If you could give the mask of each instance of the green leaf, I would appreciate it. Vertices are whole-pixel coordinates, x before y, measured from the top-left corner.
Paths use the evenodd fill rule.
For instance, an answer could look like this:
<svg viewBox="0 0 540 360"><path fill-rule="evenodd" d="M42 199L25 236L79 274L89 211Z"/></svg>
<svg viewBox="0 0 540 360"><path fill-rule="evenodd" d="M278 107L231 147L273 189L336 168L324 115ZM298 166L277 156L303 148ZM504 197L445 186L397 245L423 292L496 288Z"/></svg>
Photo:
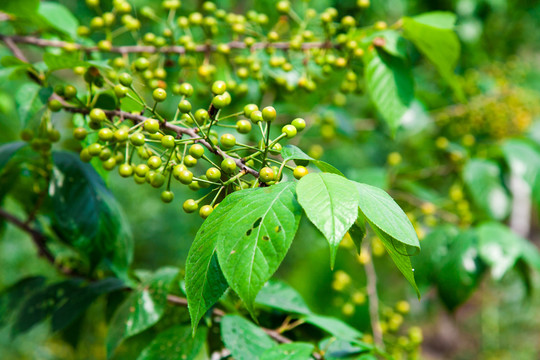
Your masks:
<svg viewBox="0 0 540 360"><path fill-rule="evenodd" d="M45 278L40 276L36 276L32 277L28 277L21 280L5 289L0 292L0 327L3 327L8 321L11 316L16 313L25 298L34 292L40 290L45 283Z"/></svg>
<svg viewBox="0 0 540 360"><path fill-rule="evenodd" d="M13 142L4 144L0 146L0 174L4 168L19 149L23 148L26 144L25 142L19 141L17 142Z"/></svg>
<svg viewBox="0 0 540 360"><path fill-rule="evenodd" d="M282 344L269 349L264 352L260 357L261 360L308 360L312 359L311 354L315 349L313 345L308 343L303 343L297 342L295 343Z"/></svg>
<svg viewBox="0 0 540 360"><path fill-rule="evenodd" d="M301 209L296 200L294 191L295 183L285 182L270 187L242 190L250 193L234 204L219 230L217 252L220 266L227 281L244 302L251 313L253 309L253 303L258 292L269 279L283 260L289 248L296 233L301 215Z"/></svg>
<svg viewBox="0 0 540 360"><path fill-rule="evenodd" d="M82 280L67 280L62 282L56 283L36 292L27 299L22 304L16 320L12 328L12 334L17 335L27 331L39 323L45 320L63 303L68 300L70 295L73 291L77 290Z"/></svg>
<svg viewBox="0 0 540 360"><path fill-rule="evenodd" d="M156 324L160 319L164 313L167 302L167 297L173 282L178 274L178 269L174 268L162 268L157 271L149 280L140 285L138 289L121 305L115 313L111 321L106 343L107 353L110 358L114 351L122 341L143 331Z"/></svg>
<svg viewBox="0 0 540 360"><path fill-rule="evenodd" d="M221 323L221 336L226 347L231 353L235 360L249 360L258 359L261 354L266 350L272 348L277 344L259 327L240 316L236 315L227 315L222 318Z"/></svg>
<svg viewBox="0 0 540 360"><path fill-rule="evenodd" d="M72 292L64 303L55 310L52 315L52 331L57 331L65 328L75 320L101 295L123 289L127 286L119 279L115 278L108 278L90 284Z"/></svg>
<svg viewBox="0 0 540 360"><path fill-rule="evenodd" d="M298 182L297 189L298 200L305 212L311 222L318 228L328 241L330 246L330 257L331 267L333 269L338 247L343 238L358 217L358 205L359 201L354 183L353 183L341 176L335 174L319 173L313 173L305 176Z"/></svg>
<svg viewBox="0 0 540 360"><path fill-rule="evenodd" d="M93 106L102 109L110 110L114 110L117 108L118 104L118 99L115 94L113 90L106 90L104 91L98 92L94 100L94 102Z"/></svg>
<svg viewBox="0 0 540 360"><path fill-rule="evenodd" d="M364 238L366 234L365 219L363 215L364 214L359 213L357 220L355 222L348 231L357 249L358 253L359 255L361 251L361 245Z"/></svg>
<svg viewBox="0 0 540 360"><path fill-rule="evenodd" d="M415 230L407 216L395 201L383 190L373 186L354 182L359 194L359 207L366 219L390 237L408 246L420 249L420 244Z"/></svg>
<svg viewBox="0 0 540 360"><path fill-rule="evenodd" d="M77 155L66 152L53 152L54 167L49 192L52 198L54 213L54 227L64 240L89 257L93 266L97 265L102 261L123 280L128 281L127 272L132 261L133 251L132 235L125 216L120 207L100 177L91 166L82 162Z"/></svg>
<svg viewBox="0 0 540 360"><path fill-rule="evenodd" d="M425 13L415 17L407 17L403 18L403 24L404 36L412 42L435 66L442 77L453 89L456 94L460 99L464 98L463 92L454 74L454 68L456 67L460 53L460 42L454 30L453 31L456 18L454 14L443 12Z"/></svg>
<svg viewBox="0 0 540 360"><path fill-rule="evenodd" d="M204 345L206 340L207 332L206 328L201 329L193 338L191 335L191 330L189 326L176 325L160 333L142 352L137 359L140 360L192 360L197 359L199 354L204 350Z"/></svg>
<svg viewBox="0 0 540 360"><path fill-rule="evenodd" d="M505 142L502 147L503 152L507 162L513 174L521 178L527 182L532 189L540 169L540 152L536 149L529 142L515 139L512 139Z"/></svg>
<svg viewBox="0 0 540 360"><path fill-rule="evenodd" d="M39 7L38 12L47 23L53 28L61 32L74 38L77 36L77 30L79 23L76 17L63 5L58 3L49 2L41 1Z"/></svg>
<svg viewBox="0 0 540 360"><path fill-rule="evenodd" d="M436 275L439 296L448 309L453 310L467 300L478 285L485 269L485 265L480 258L478 250L478 240L474 231L467 231L460 234L452 240L444 257L440 265L440 269Z"/></svg>
<svg viewBox="0 0 540 360"><path fill-rule="evenodd" d="M52 95L52 88L43 88L36 84L29 82L22 85L16 93L15 96L19 117L23 126L26 126L28 123L40 110L44 108L48 98Z"/></svg>
<svg viewBox="0 0 540 360"><path fill-rule="evenodd" d="M28 63L14 56L3 56L0 60L0 64L4 67L20 67L18 66L27 67L31 67L31 64Z"/></svg>
<svg viewBox="0 0 540 360"><path fill-rule="evenodd" d="M528 241L511 231L508 227L496 222L489 222L483 224L476 228L480 257L485 263L491 267L491 275L496 280L500 280L510 269L514 267L519 259L523 259L526 263L534 268L539 269L539 264L540 254L537 248Z"/></svg>
<svg viewBox="0 0 540 360"><path fill-rule="evenodd" d="M228 285L221 271L217 258L216 250L219 232L224 222L228 220L230 212L240 200L251 193L247 191L240 191L227 196L205 221L199 230L187 256L185 281L188 304L193 331L195 331L201 318L219 299L228 287Z"/></svg>
<svg viewBox="0 0 540 360"><path fill-rule="evenodd" d="M315 326L340 339L349 340L359 340L363 334L359 331L342 321L337 318L333 317L312 314L304 318L305 322Z"/></svg>
<svg viewBox="0 0 540 360"><path fill-rule="evenodd" d="M339 339L335 337L329 337L331 338L326 338L320 341L318 348L321 349L325 349L325 359L329 360L346 359L353 359L358 360L360 357L353 357L374 349L372 344L364 343L360 341L350 341Z"/></svg>
<svg viewBox="0 0 540 360"><path fill-rule="evenodd" d="M474 203L490 217L497 220L502 220L508 215L510 208L510 199L508 194L502 183L501 170L495 162L487 160L477 159L472 159L468 161L463 170L463 179L473 199Z"/></svg>
<svg viewBox="0 0 540 360"><path fill-rule="evenodd" d="M316 160L311 157L303 152L302 150L297 147L293 145L285 145L281 151L281 155L285 161L292 160L305 160L309 161L316 166L323 172L331 173L340 175L344 176L340 171L333 166L325 162L320 160Z"/></svg>
<svg viewBox="0 0 540 360"><path fill-rule="evenodd" d="M86 61L79 60L77 53L69 53L65 54L57 55L50 53L46 53L43 55L43 59L49 71L54 71L62 69L67 69L77 67L79 66L84 67L88 67L92 65Z"/></svg>
<svg viewBox="0 0 540 360"><path fill-rule="evenodd" d="M375 39L380 38L379 43L377 46L381 48L389 54L398 57L402 58L406 58L407 52L407 44L405 39L396 30L388 29L389 30L378 31L373 33L366 37L361 39L363 46L368 46L372 44Z"/></svg>
<svg viewBox="0 0 540 360"><path fill-rule="evenodd" d="M311 312L309 308L299 293L294 289L282 281L270 281L264 286L258 294L255 301L256 303L275 309L290 313L303 314L310 314Z"/></svg>
<svg viewBox="0 0 540 360"><path fill-rule="evenodd" d="M37 12L39 5L39 0L2 0L0 3L0 11L22 17L24 17Z"/></svg>
<svg viewBox="0 0 540 360"><path fill-rule="evenodd" d="M409 109L414 98L414 84L410 68L406 64L403 59L398 58L376 50L369 50L364 57L365 67L364 75L368 91L373 102L392 132L395 133L399 126L402 118Z"/></svg>

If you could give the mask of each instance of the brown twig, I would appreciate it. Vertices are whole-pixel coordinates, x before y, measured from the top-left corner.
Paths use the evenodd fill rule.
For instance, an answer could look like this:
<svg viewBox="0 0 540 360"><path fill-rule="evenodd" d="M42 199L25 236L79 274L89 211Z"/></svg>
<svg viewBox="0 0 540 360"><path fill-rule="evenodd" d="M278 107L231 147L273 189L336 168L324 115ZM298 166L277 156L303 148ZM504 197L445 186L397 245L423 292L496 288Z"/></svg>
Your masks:
<svg viewBox="0 0 540 360"><path fill-rule="evenodd" d="M367 292L369 303L369 307L370 321L372 329L374 344L379 348L384 350L384 346L382 332L380 326L378 303L379 303L377 289L377 279L375 270L374 265L372 259L371 248L368 244L362 247L362 252L365 251L369 256L370 260L364 266L366 274L367 282Z"/></svg>
<svg viewBox="0 0 540 360"><path fill-rule="evenodd" d="M167 46L161 47L138 45L119 46L113 47L107 50L100 49L96 46L88 46L57 40L50 40L32 36L10 35L4 35L0 34L0 40L7 42L18 43L42 47L49 47L62 48L69 47L86 52L106 52L122 54L137 53L152 53L175 54L186 54L186 49L182 46ZM291 47L289 42L256 42L249 49L252 50L258 50L270 47L283 50L287 50ZM320 48L328 48L337 47L339 46L328 42L307 42L302 44L301 50ZM215 45L201 44L195 47L195 52L201 52L216 51L217 47ZM241 41L232 41L227 44L231 49L248 49L247 45Z"/></svg>

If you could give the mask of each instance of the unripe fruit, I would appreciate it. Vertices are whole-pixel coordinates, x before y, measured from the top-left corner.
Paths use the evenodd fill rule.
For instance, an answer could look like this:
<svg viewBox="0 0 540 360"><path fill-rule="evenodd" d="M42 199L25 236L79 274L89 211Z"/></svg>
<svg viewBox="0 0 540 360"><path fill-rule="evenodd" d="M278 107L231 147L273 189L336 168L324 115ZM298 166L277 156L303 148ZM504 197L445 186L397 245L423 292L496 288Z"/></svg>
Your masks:
<svg viewBox="0 0 540 360"><path fill-rule="evenodd" d="M118 84L114 87L114 90L115 94L118 98L122 98L126 96L129 90L128 88L122 85Z"/></svg>
<svg viewBox="0 0 540 360"><path fill-rule="evenodd" d="M123 142L127 140L129 136L129 129L125 128L120 128L114 132L114 138L119 142Z"/></svg>
<svg viewBox="0 0 540 360"><path fill-rule="evenodd" d="M251 113L250 118L251 121L256 124L262 121L263 121L263 119L262 112L257 110Z"/></svg>
<svg viewBox="0 0 540 360"><path fill-rule="evenodd" d="M221 95L226 92L227 87L225 82L223 81L217 81L213 83L212 88L212 93L215 95Z"/></svg>
<svg viewBox="0 0 540 360"><path fill-rule="evenodd" d="M300 179L304 176L308 174L308 171L306 167L302 166L298 166L294 169L293 173L294 177L299 180Z"/></svg>
<svg viewBox="0 0 540 360"><path fill-rule="evenodd" d="M258 106L254 104L247 104L249 105L245 105L244 110L244 115L248 118L250 118L252 113L255 111L258 111Z"/></svg>
<svg viewBox="0 0 540 360"><path fill-rule="evenodd" d="M24 129L21 133L20 135L22 140L28 142L33 139L34 135L33 131L30 129Z"/></svg>
<svg viewBox="0 0 540 360"><path fill-rule="evenodd" d="M218 109L221 109L227 106L227 100L225 96L223 95L218 95L214 97L212 101L213 106Z"/></svg>
<svg viewBox="0 0 540 360"><path fill-rule="evenodd" d="M194 90L192 85L188 83L184 83L180 85L179 92L182 95L189 97L192 95Z"/></svg>
<svg viewBox="0 0 540 360"><path fill-rule="evenodd" d="M275 176L274 170L272 168L268 167L264 167L260 170L259 175L259 180L265 183L266 183L274 180Z"/></svg>
<svg viewBox="0 0 540 360"><path fill-rule="evenodd" d="M291 124L292 125L296 128L297 131L301 131L306 128L306 123L304 119L300 118L297 118L293 120Z"/></svg>
<svg viewBox="0 0 540 360"><path fill-rule="evenodd" d="M224 149L229 149L235 146L236 144L236 138L231 134L223 134L220 138L220 140L221 144Z"/></svg>
<svg viewBox="0 0 540 360"><path fill-rule="evenodd" d="M166 135L161 138L161 142L162 146L169 149L175 147L175 138L171 135Z"/></svg>
<svg viewBox="0 0 540 360"><path fill-rule="evenodd" d="M194 167L197 163L197 159L191 155L187 155L186 157L185 155L184 162L185 166L190 167Z"/></svg>
<svg viewBox="0 0 540 360"><path fill-rule="evenodd" d="M179 181L183 184L188 185L192 183L193 175L194 174L190 171L188 170L184 170L180 172L179 177Z"/></svg>
<svg viewBox="0 0 540 360"><path fill-rule="evenodd" d="M83 140L85 139L87 135L87 130L84 128L80 127L73 129L73 137L78 140Z"/></svg>
<svg viewBox="0 0 540 360"><path fill-rule="evenodd" d="M236 127L237 131L242 134L246 134L250 132L252 128L251 124L249 121L245 120L239 120L238 122L237 120Z"/></svg>
<svg viewBox="0 0 540 360"><path fill-rule="evenodd" d="M120 176L125 177L130 177L133 173L133 167L129 164L123 163L125 164L120 165L119 169L118 169Z"/></svg>
<svg viewBox="0 0 540 360"><path fill-rule="evenodd" d="M153 92L152 97L153 95L153 99L157 102L162 102L167 98L167 94L165 90L160 88L156 88Z"/></svg>
<svg viewBox="0 0 540 360"><path fill-rule="evenodd" d="M137 71L143 71L149 68L149 61L145 58L139 58L134 62L134 66Z"/></svg>
<svg viewBox="0 0 540 360"><path fill-rule="evenodd" d="M116 165L116 159L114 158L110 158L106 160L102 163L103 168L107 171L109 171L113 170Z"/></svg>
<svg viewBox="0 0 540 360"><path fill-rule="evenodd" d="M106 120L106 115L104 111L100 109L96 108L95 108L91 110L89 114L90 120L94 122L102 122Z"/></svg>
<svg viewBox="0 0 540 360"><path fill-rule="evenodd" d="M169 203L173 201L174 197L174 193L170 191L163 191L161 194L161 200L165 203Z"/></svg>
<svg viewBox="0 0 540 360"><path fill-rule="evenodd" d="M173 170L172 174L175 178L176 179L180 181L180 174L185 170L187 170L187 167L184 165L183 164L179 164L174 167Z"/></svg>
<svg viewBox="0 0 540 360"><path fill-rule="evenodd" d="M206 176L210 181L217 182L221 179L221 171L213 166L206 171Z"/></svg>
<svg viewBox="0 0 540 360"><path fill-rule="evenodd" d="M90 162L92 158L92 156L89 152L87 148L84 148L80 153L80 157L81 161L86 162Z"/></svg>
<svg viewBox="0 0 540 360"><path fill-rule="evenodd" d="M183 204L183 210L187 213L191 213L195 212L198 208L198 204L195 200L191 199L187 199Z"/></svg>
<svg viewBox="0 0 540 360"><path fill-rule="evenodd" d="M158 120L156 119L147 119L144 124L144 130L152 134L157 133L159 130L160 124Z"/></svg>
<svg viewBox="0 0 540 360"><path fill-rule="evenodd" d="M190 155L197 159L201 158L204 154L204 148L202 145L198 144L195 144L190 147L189 152Z"/></svg>
<svg viewBox="0 0 540 360"><path fill-rule="evenodd" d="M282 129L282 133L286 134L286 137L290 139L297 135L297 128L292 125L284 125Z"/></svg>
<svg viewBox="0 0 540 360"><path fill-rule="evenodd" d="M119 75L118 79L121 85L128 87L130 87L132 84L133 79L132 78L130 74L126 73L123 73Z"/></svg>
<svg viewBox="0 0 540 360"><path fill-rule="evenodd" d="M181 100L178 105L178 109L183 113L188 113L192 110L192 106L190 102L188 100L184 99L185 100Z"/></svg>
<svg viewBox="0 0 540 360"><path fill-rule="evenodd" d="M276 119L277 114L275 108L271 106L267 106L269 107L266 107L262 110L262 114L263 120L267 122L271 122Z"/></svg>
<svg viewBox="0 0 540 360"><path fill-rule="evenodd" d="M59 100L53 99L48 102L48 107L51 111L56 112L60 111L63 107Z"/></svg>
<svg viewBox="0 0 540 360"><path fill-rule="evenodd" d="M201 216L201 218L205 219L212 213L213 209L213 207L209 205L203 205L199 211L199 215Z"/></svg>
<svg viewBox="0 0 540 360"><path fill-rule="evenodd" d="M162 161L160 157L154 155L149 158L147 162L148 166L152 169L157 169L162 165Z"/></svg>
<svg viewBox="0 0 540 360"><path fill-rule="evenodd" d="M290 2L288 1L279 1L276 6L277 11L281 13L286 14L290 11Z"/></svg>
<svg viewBox="0 0 540 360"><path fill-rule="evenodd" d="M165 182L165 180L166 180L164 175L160 173L155 173L153 177L151 178L150 185L155 188L158 188L162 186Z"/></svg>
<svg viewBox="0 0 540 360"><path fill-rule="evenodd" d="M130 137L130 141L132 145L137 146L141 146L145 144L145 138L144 134L143 134L139 132L132 134Z"/></svg>
<svg viewBox="0 0 540 360"><path fill-rule="evenodd" d="M209 115L207 111L203 109L200 109L195 112L194 116L196 120L199 124L203 123L209 119Z"/></svg>
<svg viewBox="0 0 540 360"><path fill-rule="evenodd" d="M140 164L136 166L135 170L134 170L136 175L140 177L145 177L148 172L150 171L149 167L145 164Z"/></svg>
<svg viewBox="0 0 540 360"><path fill-rule="evenodd" d="M98 136L100 140L105 142L109 141L113 139L114 135L113 131L108 128L103 128L98 132Z"/></svg>
<svg viewBox="0 0 540 360"><path fill-rule="evenodd" d="M228 174L232 174L236 169L237 166L235 161L231 158L225 158L221 163L221 167L224 172Z"/></svg>
<svg viewBox="0 0 540 360"><path fill-rule="evenodd" d="M88 152L91 156L97 156L100 154L102 147L101 145L97 143L92 143L94 144L90 144L87 148Z"/></svg>
<svg viewBox="0 0 540 360"><path fill-rule="evenodd" d="M69 100L77 96L77 90L74 86L70 85L66 85L64 89L64 95L63 95L65 99Z"/></svg>

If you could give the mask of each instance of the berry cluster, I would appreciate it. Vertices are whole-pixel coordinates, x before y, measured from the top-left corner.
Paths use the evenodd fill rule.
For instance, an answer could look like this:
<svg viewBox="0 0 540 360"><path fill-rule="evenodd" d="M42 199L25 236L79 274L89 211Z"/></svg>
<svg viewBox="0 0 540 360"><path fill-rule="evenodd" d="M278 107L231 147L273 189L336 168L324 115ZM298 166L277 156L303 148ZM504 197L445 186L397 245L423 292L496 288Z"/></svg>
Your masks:
<svg viewBox="0 0 540 360"><path fill-rule="evenodd" d="M80 153L81 160L88 162L95 158L100 160L104 169L110 171L117 168L121 177L132 177L137 184L147 183L156 188L164 188L160 198L167 203L173 202L174 194L171 190L171 182L173 178L194 191L211 188L206 194L197 200L189 199L182 204L185 212L192 213L198 210L201 217L206 218L223 197L234 191L259 186L269 186L281 181L285 167L291 169L295 178L299 179L309 172L304 166L291 167L276 158L282 147L280 141L294 137L305 128L306 122L298 117L289 124L283 126L279 135L272 139L270 131L271 125L277 117L276 111L271 105L261 109L255 104L247 104L242 111L222 116L222 110L230 104L231 98L224 81L215 81L211 87L213 98L208 109L194 109L189 99L193 92L193 87L188 83L180 84L181 93L174 118L169 122L155 110L158 104L167 98L166 90L158 88L153 91L154 106L145 105L143 99L139 100L154 117L150 117L116 110L104 110L99 108L81 109L71 105L82 101L74 95L65 96L69 86L57 88L57 98L50 102L51 111L63 108L67 111L85 113L87 118L87 126L74 128L73 136L80 141L87 139L89 143ZM112 85L117 97L130 96L130 91L136 94L131 76L125 72L119 76L119 83ZM254 141L249 136L254 127L260 132L260 141ZM224 129L234 129L238 135L223 131ZM205 199L214 196L209 202Z"/></svg>

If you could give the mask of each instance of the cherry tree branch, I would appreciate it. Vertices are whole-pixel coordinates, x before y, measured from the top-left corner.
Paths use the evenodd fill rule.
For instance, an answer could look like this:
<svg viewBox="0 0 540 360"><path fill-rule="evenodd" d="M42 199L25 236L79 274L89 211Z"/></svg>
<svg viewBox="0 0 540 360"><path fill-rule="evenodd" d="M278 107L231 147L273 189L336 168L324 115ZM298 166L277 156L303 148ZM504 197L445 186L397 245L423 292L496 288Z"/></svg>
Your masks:
<svg viewBox="0 0 540 360"><path fill-rule="evenodd" d="M379 312L378 305L379 303L377 289L377 278L372 258L371 246L367 245L362 247L362 251L365 251L369 256L370 260L364 265L367 281L367 292L369 304L370 323L371 324L374 342L377 347L384 350L383 336L380 325Z"/></svg>

